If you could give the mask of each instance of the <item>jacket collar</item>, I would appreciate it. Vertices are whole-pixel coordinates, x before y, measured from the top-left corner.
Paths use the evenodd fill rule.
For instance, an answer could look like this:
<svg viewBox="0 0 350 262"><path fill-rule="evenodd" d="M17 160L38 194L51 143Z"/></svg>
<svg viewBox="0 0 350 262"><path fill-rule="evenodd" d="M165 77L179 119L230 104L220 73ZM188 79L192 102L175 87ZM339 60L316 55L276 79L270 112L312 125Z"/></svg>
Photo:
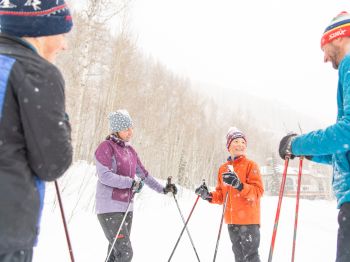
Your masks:
<svg viewBox="0 0 350 262"><path fill-rule="evenodd" d="M27 48L31 50L36 53L37 53L37 51L32 44L31 44L27 41L22 38L18 37L11 36L3 33L0 33L0 43L10 44L12 45L16 44Z"/></svg>
<svg viewBox="0 0 350 262"><path fill-rule="evenodd" d="M130 144L130 143L123 140L116 136L117 135L112 134L110 135L105 139L108 140L112 141L112 142L117 144L123 147L129 146Z"/></svg>
<svg viewBox="0 0 350 262"><path fill-rule="evenodd" d="M227 159L227 161L235 163L233 162L239 162L243 159L247 157L244 155L240 155L242 156L235 157L233 160L231 156L230 155Z"/></svg>

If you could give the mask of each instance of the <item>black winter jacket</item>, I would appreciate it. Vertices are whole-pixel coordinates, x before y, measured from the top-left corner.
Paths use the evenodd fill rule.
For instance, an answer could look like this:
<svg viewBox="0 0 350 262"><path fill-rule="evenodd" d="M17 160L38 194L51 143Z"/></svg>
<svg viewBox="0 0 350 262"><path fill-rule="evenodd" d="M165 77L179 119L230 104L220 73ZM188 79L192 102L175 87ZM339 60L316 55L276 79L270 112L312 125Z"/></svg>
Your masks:
<svg viewBox="0 0 350 262"><path fill-rule="evenodd" d="M39 221L44 195L44 181L53 181L62 175L72 162L72 151L70 133L70 127L65 110L64 81L58 69L37 54L31 45L19 38L14 38L0 34L0 254L22 249L29 249L33 247L37 238Z"/></svg>

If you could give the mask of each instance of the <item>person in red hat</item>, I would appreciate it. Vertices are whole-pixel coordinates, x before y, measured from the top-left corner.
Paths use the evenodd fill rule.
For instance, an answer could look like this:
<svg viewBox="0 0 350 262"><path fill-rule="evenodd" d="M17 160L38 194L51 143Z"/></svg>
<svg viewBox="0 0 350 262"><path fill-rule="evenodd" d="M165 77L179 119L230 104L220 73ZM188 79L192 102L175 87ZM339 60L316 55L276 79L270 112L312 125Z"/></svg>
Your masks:
<svg viewBox="0 0 350 262"><path fill-rule="evenodd" d="M67 47L64 35L72 29L72 20L67 4L62 0L43 0L39 1L21 0L1 0L0 5L0 262L7 262L13 261L22 262L32 262L33 248L37 241L45 189L45 181L53 181L63 175L70 165L72 161L71 130L65 108L64 81L59 69L53 64L58 54Z"/></svg>
<svg viewBox="0 0 350 262"><path fill-rule="evenodd" d="M350 14L344 11L334 18L326 28L321 39L321 48L324 53L324 62L330 62L334 69L338 70L339 79L338 83L337 100L338 110L336 123L324 129L313 131L303 135L297 135L293 133L287 135L280 140L279 152L282 159L287 157L294 158L294 156L304 156L313 161L319 163L328 164L333 166L333 191L337 199L337 207L339 208L338 221L339 226L338 231L336 262L350 262Z"/></svg>
<svg viewBox="0 0 350 262"><path fill-rule="evenodd" d="M215 191L210 192L206 186L202 185L195 190L195 193L211 203L216 204L224 204L225 198L227 193L227 202L224 216L225 222L228 226L228 230L232 245L232 249L235 257L235 261L246 262L260 262L260 258L258 250L260 243L260 199L264 193L263 185L258 165L254 161L250 160L246 157L247 140L245 135L235 127L231 127L228 132L226 137L227 141L226 146L230 154L228 159L219 169L217 177L217 183Z"/></svg>

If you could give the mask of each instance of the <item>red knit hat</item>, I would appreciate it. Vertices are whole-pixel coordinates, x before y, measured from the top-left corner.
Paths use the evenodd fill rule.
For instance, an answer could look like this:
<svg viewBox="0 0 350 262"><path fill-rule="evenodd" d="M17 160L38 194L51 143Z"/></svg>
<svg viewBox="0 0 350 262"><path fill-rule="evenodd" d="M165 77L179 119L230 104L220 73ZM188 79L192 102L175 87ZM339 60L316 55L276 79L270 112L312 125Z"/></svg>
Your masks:
<svg viewBox="0 0 350 262"><path fill-rule="evenodd" d="M331 42L335 39L342 37L350 37L350 14L345 11L343 11L334 18L332 19L331 23L325 30L323 35L321 39L321 48L325 45Z"/></svg>
<svg viewBox="0 0 350 262"><path fill-rule="evenodd" d="M226 136L227 141L226 146L228 150L230 146L230 145L233 140L239 138L243 138L247 143L246 137L238 128L234 127L230 127Z"/></svg>

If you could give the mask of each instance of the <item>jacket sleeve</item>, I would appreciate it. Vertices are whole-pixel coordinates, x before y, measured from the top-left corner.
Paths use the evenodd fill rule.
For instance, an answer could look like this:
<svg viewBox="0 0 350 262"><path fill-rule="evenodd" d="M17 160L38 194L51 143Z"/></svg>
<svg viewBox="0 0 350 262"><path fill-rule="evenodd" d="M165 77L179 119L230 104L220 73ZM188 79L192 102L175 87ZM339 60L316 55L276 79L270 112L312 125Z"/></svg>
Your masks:
<svg viewBox="0 0 350 262"><path fill-rule="evenodd" d="M322 155L318 156L313 156L311 157L311 161L318 163L331 165L332 163L332 155Z"/></svg>
<svg viewBox="0 0 350 262"><path fill-rule="evenodd" d="M247 178L245 182L243 182L243 188L241 192L241 196L245 198L249 201L255 201L260 198L263 194L264 190L260 172L257 164L253 162L249 167L248 170Z"/></svg>
<svg viewBox="0 0 350 262"><path fill-rule="evenodd" d="M149 174L147 170L146 170L138 156L138 155L134 149L132 148L137 158L136 175L144 181L147 186L159 193L163 193L163 186L154 178L150 175Z"/></svg>
<svg viewBox="0 0 350 262"><path fill-rule="evenodd" d="M27 156L30 167L39 178L45 181L52 181L60 177L68 168L72 161L71 130L68 117L65 111L64 81L59 71L54 65L47 63L43 67L33 69L33 73L28 71L19 73L24 78L13 80L18 101L22 127L25 139ZM20 66L16 66L17 70L21 70Z"/></svg>
<svg viewBox="0 0 350 262"><path fill-rule="evenodd" d="M338 104L341 117L338 117L337 123L324 129L311 132L307 134L296 137L292 142L292 153L296 155L309 155L311 156L328 155L336 153L340 153L348 151L350 146L350 63L348 59L339 71L339 83L342 83L338 91Z"/></svg>
<svg viewBox="0 0 350 262"><path fill-rule="evenodd" d="M163 189L164 187L154 178L150 175L148 175L144 180L145 184L155 191L159 193L164 193Z"/></svg>
<svg viewBox="0 0 350 262"><path fill-rule="evenodd" d="M131 188L133 179L129 177L119 175L113 171L113 152L111 147L108 141L105 141L100 144L95 153L95 161L97 174L99 182L107 186L114 188L121 188L119 189Z"/></svg>

